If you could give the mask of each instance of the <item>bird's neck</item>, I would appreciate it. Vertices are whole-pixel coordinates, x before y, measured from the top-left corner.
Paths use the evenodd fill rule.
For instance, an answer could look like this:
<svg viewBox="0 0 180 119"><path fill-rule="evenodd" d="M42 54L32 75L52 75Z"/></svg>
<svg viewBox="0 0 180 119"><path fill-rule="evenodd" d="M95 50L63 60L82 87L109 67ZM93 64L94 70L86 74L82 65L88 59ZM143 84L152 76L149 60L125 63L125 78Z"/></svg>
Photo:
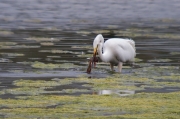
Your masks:
<svg viewBox="0 0 180 119"><path fill-rule="evenodd" d="M102 54L102 51L104 43L99 43L98 49L98 53L101 60L105 62L108 62L108 58L107 60L108 57L104 56L107 54L104 52Z"/></svg>

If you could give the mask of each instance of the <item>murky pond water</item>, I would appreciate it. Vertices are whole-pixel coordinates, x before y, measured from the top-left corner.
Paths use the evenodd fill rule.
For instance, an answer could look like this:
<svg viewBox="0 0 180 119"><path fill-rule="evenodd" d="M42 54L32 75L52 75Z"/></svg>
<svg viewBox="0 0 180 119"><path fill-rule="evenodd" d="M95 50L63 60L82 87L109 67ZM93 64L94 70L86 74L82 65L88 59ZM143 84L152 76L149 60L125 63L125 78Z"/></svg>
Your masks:
<svg viewBox="0 0 180 119"><path fill-rule="evenodd" d="M136 65L139 67L131 68L124 68L121 74L133 74L138 68L154 66L165 66L170 67L174 66L177 70L173 70L173 73L179 73L180 58L180 26L179 13L178 9L180 5L176 3L178 0L172 0L170 5L168 0L150 1L135 0L134 2L122 1L111 1L102 3L102 0L90 1L84 0L69 2L63 0L55 1L56 0L51 1L45 0L41 1L29 0L25 1L19 0L15 2L12 0L4 1L6 0L0 2L0 10L3 11L0 17L0 89L3 90L17 88L14 84L15 81L20 79L27 80L42 80L49 81L55 78L63 79L82 76L94 78L108 77L114 74L108 70L110 69L109 64L99 63L90 75L86 75L87 59L92 56L92 43L95 36L101 33L106 39L114 37L121 37L132 38L136 43L137 56L136 57ZM60 86L53 85L53 89L42 92L43 94L47 93L58 94L70 94L66 92L55 92L65 89L85 89L90 91L85 91L80 93L69 91L73 94L77 95L81 94L92 93L91 89L83 86L85 83L74 83L70 85ZM146 88L142 91L153 92L168 92L166 88L162 88L159 90L154 90L154 88ZM2 92L1 98L11 98L11 93ZM102 92L107 89L95 91L102 94ZM180 90L177 86L173 91ZM28 7L24 5L28 3ZM125 67L129 66L125 63ZM164 75L168 75L167 71ZM137 7L142 9L136 9ZM113 92L111 89L109 92ZM115 92L121 92L116 90Z"/></svg>

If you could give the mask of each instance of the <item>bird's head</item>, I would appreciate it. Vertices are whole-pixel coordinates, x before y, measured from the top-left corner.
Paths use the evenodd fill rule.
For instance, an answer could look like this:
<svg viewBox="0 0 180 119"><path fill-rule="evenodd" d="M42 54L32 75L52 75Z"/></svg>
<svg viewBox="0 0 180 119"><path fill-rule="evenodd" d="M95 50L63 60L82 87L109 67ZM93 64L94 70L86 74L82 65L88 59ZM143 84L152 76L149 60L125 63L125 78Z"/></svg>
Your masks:
<svg viewBox="0 0 180 119"><path fill-rule="evenodd" d="M93 50L94 48L93 56L96 56L98 52L97 53L98 49L99 43L104 43L104 39L102 35L100 34L98 34L95 38L93 44Z"/></svg>
<svg viewBox="0 0 180 119"><path fill-rule="evenodd" d="M100 34L96 36L93 43L93 50L94 48L93 56L94 57L90 58L89 63L89 65L87 69L87 73L90 73L91 71L91 67L94 66L95 67L96 66L96 62L98 62L98 58L96 56L98 52L98 45L99 47L100 43L104 43L104 39L102 35Z"/></svg>

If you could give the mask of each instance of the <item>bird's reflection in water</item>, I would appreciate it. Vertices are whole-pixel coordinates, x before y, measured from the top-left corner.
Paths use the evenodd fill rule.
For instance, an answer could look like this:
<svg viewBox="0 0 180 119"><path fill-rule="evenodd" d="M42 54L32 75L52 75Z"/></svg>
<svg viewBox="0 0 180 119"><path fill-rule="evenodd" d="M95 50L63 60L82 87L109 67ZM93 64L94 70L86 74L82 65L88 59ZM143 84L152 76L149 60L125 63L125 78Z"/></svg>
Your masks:
<svg viewBox="0 0 180 119"><path fill-rule="evenodd" d="M127 90L100 90L98 91L94 94L101 95L107 95L116 94L120 96L126 96L135 94L135 91Z"/></svg>

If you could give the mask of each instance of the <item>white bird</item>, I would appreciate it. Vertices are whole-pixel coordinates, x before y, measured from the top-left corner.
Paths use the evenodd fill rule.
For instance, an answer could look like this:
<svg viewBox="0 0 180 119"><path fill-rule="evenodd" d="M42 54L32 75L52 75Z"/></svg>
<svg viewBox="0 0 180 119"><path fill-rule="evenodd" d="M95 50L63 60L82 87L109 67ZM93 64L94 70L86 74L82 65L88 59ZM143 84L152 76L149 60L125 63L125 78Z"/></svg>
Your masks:
<svg viewBox="0 0 180 119"><path fill-rule="evenodd" d="M100 33L99 36L98 34L94 40L93 44L94 52L94 56L96 56L97 52L100 58L103 62L109 62L110 64L111 70L114 71L114 70L113 66L118 65L118 69L120 73L121 72L123 64L123 62L133 62L136 55L135 42L133 40L129 39L118 38L114 38L108 39L104 44L104 39L102 35Z"/></svg>

